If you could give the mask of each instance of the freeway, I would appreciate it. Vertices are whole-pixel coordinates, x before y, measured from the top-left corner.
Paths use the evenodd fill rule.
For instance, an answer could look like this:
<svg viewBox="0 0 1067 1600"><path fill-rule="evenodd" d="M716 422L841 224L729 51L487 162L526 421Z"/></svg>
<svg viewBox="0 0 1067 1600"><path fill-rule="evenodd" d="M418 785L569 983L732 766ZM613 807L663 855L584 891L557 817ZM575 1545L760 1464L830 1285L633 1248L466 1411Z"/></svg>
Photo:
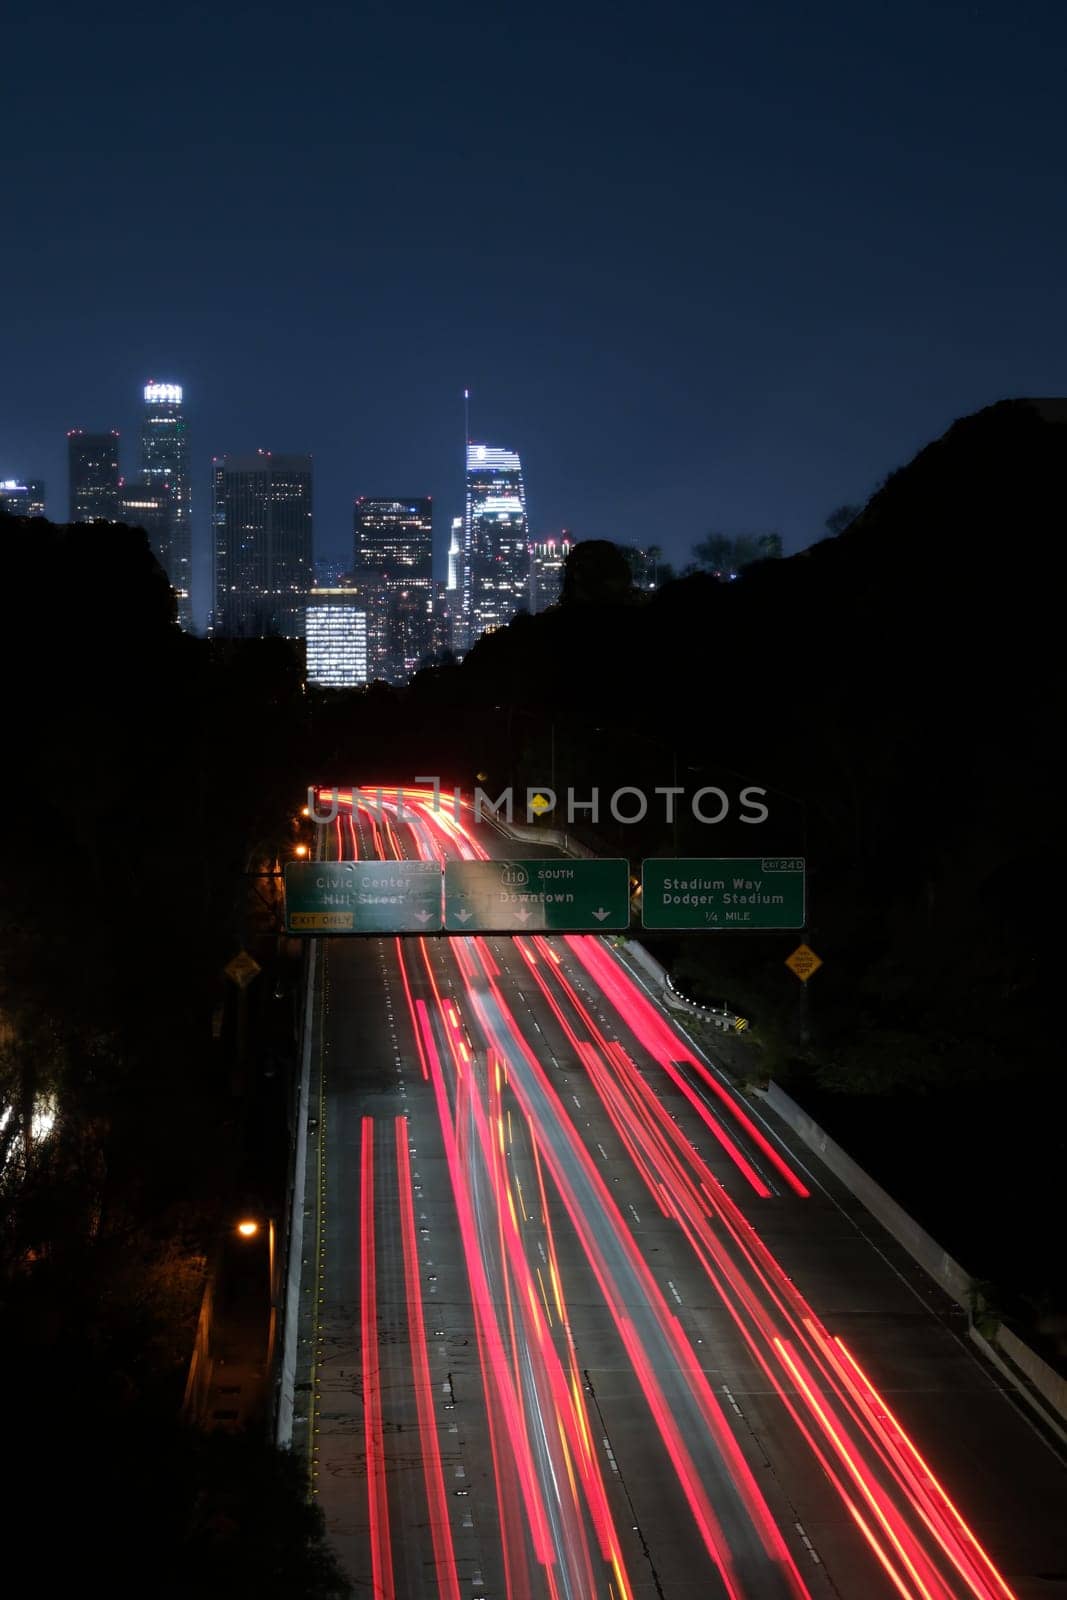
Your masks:
<svg viewBox="0 0 1067 1600"><path fill-rule="evenodd" d="M594 936L339 938L320 944L302 1320L301 1412L293 1437L358 1595L515 1600L589 1600L818 1597L1003 1600L1067 1591L1063 1464L965 1346L936 1292L718 1073L605 941ZM328 831L330 858L437 860L534 853L413 791L354 791Z"/></svg>

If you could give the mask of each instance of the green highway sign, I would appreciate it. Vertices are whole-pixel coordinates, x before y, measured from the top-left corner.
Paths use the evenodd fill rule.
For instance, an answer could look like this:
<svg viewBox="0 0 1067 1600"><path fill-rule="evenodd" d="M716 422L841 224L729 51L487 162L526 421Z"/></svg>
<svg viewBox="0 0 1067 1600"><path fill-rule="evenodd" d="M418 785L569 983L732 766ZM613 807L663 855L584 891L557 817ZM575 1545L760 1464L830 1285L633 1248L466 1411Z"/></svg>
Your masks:
<svg viewBox="0 0 1067 1600"><path fill-rule="evenodd" d="M598 931L625 929L629 924L629 868L627 860L510 859L510 860L445 861L445 929L446 933Z"/></svg>
<svg viewBox="0 0 1067 1600"><path fill-rule="evenodd" d="M285 868L285 894L286 932L319 934L440 932L442 927L441 870L438 863L418 860L357 860L325 863L288 863Z"/></svg>
<svg viewBox="0 0 1067 1600"><path fill-rule="evenodd" d="M794 855L756 858L657 858L642 862L642 925L647 929L670 930L751 930L802 929L805 924L805 859Z"/></svg>

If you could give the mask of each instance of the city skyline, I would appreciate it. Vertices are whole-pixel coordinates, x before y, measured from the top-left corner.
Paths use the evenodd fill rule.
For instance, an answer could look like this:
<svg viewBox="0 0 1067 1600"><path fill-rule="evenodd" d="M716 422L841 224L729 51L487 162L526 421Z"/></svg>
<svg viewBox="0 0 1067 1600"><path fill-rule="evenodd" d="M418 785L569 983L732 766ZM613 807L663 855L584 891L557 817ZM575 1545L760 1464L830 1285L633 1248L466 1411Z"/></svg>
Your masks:
<svg viewBox="0 0 1067 1600"><path fill-rule="evenodd" d="M210 58L168 18L150 25L159 94L197 103L198 136L190 142L172 121L152 121L150 148L125 136L143 121L138 44L117 17L56 34L40 16L12 21L9 43L22 65L5 89L15 125L35 129L39 102L61 84L44 137L28 136L9 201L25 220L4 250L4 303L11 309L0 410L0 476L63 482L62 437L71 426L139 431L138 393L148 374L173 374L183 383L192 421L202 608L210 456L277 443L315 455L321 553L345 548L351 495L397 484L450 507L461 486L459 395L472 389L475 435L516 441L536 497L535 533L568 525L579 536L659 543L676 564L707 531L780 531L788 554L817 538L835 506L859 501L951 421L1005 396L1061 393L1067 350L1060 300L1062 97L1055 69L1064 20L1042 5L1051 45L1037 54L1020 20L921 12L912 4L875 17L843 9L805 20L776 0L764 16L683 10L678 32L651 36L635 7L614 8L608 37L590 16L423 18L410 31L386 13L330 17L310 55L294 63L222 14ZM351 52L364 59L403 59L412 90L402 130L384 77L365 84L352 116L338 116ZM205 196L192 221L159 206L125 244L128 197L149 185ZM481 51L504 51L515 73L514 93L485 103ZM463 192L510 198L475 252ZM276 172L285 173L294 197L282 216L276 207ZM229 149L230 182L219 188L214 148ZM909 104L908 136L899 139L902 84ZM264 109L276 97L289 108L281 124ZM222 71L232 92L209 92ZM115 160L106 192L95 180Z"/></svg>
<svg viewBox="0 0 1067 1600"><path fill-rule="evenodd" d="M679 570L690 561L694 545L714 527L746 536L759 536L769 531L781 534L784 555L791 555L826 536L826 517L843 503L863 504L901 462L887 460L884 470L853 496L828 493L811 502L821 508L807 537L785 533L791 519L732 525L710 508L703 521L682 532L645 513L629 537L621 525L578 528L565 503L560 520L546 513L527 525L531 543L557 537L564 526L573 542L600 537L628 548L645 549L654 544L662 551L662 559ZM51 461L50 473L27 469L8 445L9 458L0 457L0 482L48 489L45 513L55 520L70 520L70 441L74 435L118 440L120 475L131 480L143 471L145 396L151 385L143 377L134 379L130 395L115 397L103 406L105 417L121 417L126 427L71 427L52 452L37 450ZM189 521L189 562L192 578L188 609L179 601L183 625L190 616L194 631L205 632L213 609L215 552L211 516L215 462L223 453L253 455L263 447L256 443L244 451L203 449L194 393L192 412L197 449L189 451L190 494L197 508ZM334 462L332 473L322 469L315 450L298 451L316 462L316 528L313 559L338 564L352 559L351 508L361 493L345 480ZM462 512L465 499L462 474L455 473L456 443L449 440L453 467L437 474L447 482L443 492L426 490L421 497L437 505L433 528L433 577L447 583L449 546L456 521L453 505ZM441 430L439 416L422 447L422 458L434 459ZM400 481L426 480L431 474L415 466L398 468ZM372 481L383 474L372 465L353 468L353 476ZM969 409L976 410L1001 398L1028 398L1020 387L1013 395L987 396ZM320 507L322 478L332 485L331 503L324 512ZM444 396L443 412L453 409L460 391ZM86 414L86 408L67 405L64 413ZM182 382L169 387L190 394L183 372ZM582 484L575 484L575 501L582 498ZM231 433L248 432L235 424ZM165 369L178 371L178 362Z"/></svg>

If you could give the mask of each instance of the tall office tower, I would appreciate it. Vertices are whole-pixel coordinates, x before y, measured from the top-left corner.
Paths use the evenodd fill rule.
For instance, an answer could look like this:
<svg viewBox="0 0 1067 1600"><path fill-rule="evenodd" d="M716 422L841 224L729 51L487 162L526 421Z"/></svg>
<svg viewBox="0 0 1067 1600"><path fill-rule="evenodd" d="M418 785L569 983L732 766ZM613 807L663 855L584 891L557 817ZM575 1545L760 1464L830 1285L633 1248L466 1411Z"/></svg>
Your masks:
<svg viewBox="0 0 1067 1600"><path fill-rule="evenodd" d="M482 634L504 625L529 604L529 563L526 500L520 457L511 451L482 444L467 443L466 506L464 533L464 648L468 648Z"/></svg>
<svg viewBox="0 0 1067 1600"><path fill-rule="evenodd" d="M462 589L463 539L463 517L454 517L451 523L450 541L447 556L447 573L446 590L455 597Z"/></svg>
<svg viewBox="0 0 1067 1600"><path fill-rule="evenodd" d="M119 520L132 527L142 528L146 533L152 553L163 570L170 576L174 522L173 498L169 484L164 481L142 475L129 479L120 479L119 496ZM179 596L179 621L181 620Z"/></svg>
<svg viewBox="0 0 1067 1600"><path fill-rule="evenodd" d="M0 508L9 514L22 517L43 517L45 513L45 486L42 480L28 480L8 479L0 481Z"/></svg>
<svg viewBox="0 0 1067 1600"><path fill-rule="evenodd" d="M306 613L305 635L306 643L306 680L308 684L330 687L354 687L368 682L367 637L367 615L357 602L351 589L329 585L317 585L309 591Z"/></svg>
<svg viewBox="0 0 1067 1600"><path fill-rule="evenodd" d="M437 660L447 655L451 655L455 647L454 638L455 617L459 597L457 592L450 591L446 583L434 580L434 597L432 605L432 657Z"/></svg>
<svg viewBox="0 0 1067 1600"><path fill-rule="evenodd" d="M354 504L353 578L368 608L368 668L372 676L393 683L403 683L410 674L413 660L424 654L425 617L432 607L432 500L428 497L399 499L359 497Z"/></svg>
<svg viewBox="0 0 1067 1600"><path fill-rule="evenodd" d="M560 536L533 542L530 547L530 613L541 612L558 603L561 596L564 564L573 546L573 542L567 530L563 530Z"/></svg>
<svg viewBox="0 0 1067 1600"><path fill-rule="evenodd" d="M252 455L225 456L213 463L214 603L211 629L216 636L249 637L271 635L302 638L307 594L312 585L312 460L310 455L277 455L261 450Z"/></svg>
<svg viewBox="0 0 1067 1600"><path fill-rule="evenodd" d="M177 598L180 626L187 631L191 625L192 538L191 533L191 480L188 433L183 406L183 390L180 384L149 382L143 389L144 409L141 438L141 473L146 482L167 483L170 487L172 529L169 537L167 559L164 564Z"/></svg>
<svg viewBox="0 0 1067 1600"><path fill-rule="evenodd" d="M119 468L119 435L117 431L105 433L88 433L76 428L68 433L69 494L69 522L76 523L99 520L116 521L118 514Z"/></svg>
<svg viewBox="0 0 1067 1600"><path fill-rule="evenodd" d="M28 516L29 492L28 486L16 479L0 480L0 509L9 515L23 517Z"/></svg>
<svg viewBox="0 0 1067 1600"><path fill-rule="evenodd" d="M391 681L398 684L406 682L418 668L434 657L435 618L434 591L432 584L412 584L391 593L388 607L388 661L392 671Z"/></svg>

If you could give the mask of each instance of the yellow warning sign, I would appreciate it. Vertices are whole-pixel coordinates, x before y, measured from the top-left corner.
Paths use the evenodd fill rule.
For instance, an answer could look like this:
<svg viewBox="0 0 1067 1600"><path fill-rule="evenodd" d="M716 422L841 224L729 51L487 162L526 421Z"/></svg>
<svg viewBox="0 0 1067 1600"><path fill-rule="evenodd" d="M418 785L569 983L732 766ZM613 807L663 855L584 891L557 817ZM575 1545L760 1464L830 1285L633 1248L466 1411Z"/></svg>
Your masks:
<svg viewBox="0 0 1067 1600"><path fill-rule="evenodd" d="M806 982L816 972L823 962L811 948L802 942L784 962L802 982Z"/></svg>
<svg viewBox="0 0 1067 1600"><path fill-rule="evenodd" d="M225 974L241 989L246 988L261 971L260 965L255 960L247 951L242 951L231 960L224 969Z"/></svg>

